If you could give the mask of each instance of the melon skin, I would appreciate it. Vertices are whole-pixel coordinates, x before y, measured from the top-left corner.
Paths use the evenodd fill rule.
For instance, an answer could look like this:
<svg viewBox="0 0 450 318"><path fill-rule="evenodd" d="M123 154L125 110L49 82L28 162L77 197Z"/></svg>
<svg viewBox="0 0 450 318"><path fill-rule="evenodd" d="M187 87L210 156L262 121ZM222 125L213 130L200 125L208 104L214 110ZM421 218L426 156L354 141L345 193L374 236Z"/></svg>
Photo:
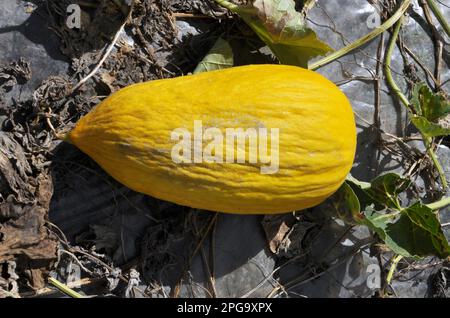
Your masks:
<svg viewBox="0 0 450 318"><path fill-rule="evenodd" d="M356 145L356 130L353 112L349 101L336 85L318 73L294 66L278 65L250 65L168 79L158 80L132 85L112 94L79 121L74 129L65 138L92 158L115 179L133 190L164 200L195 208L220 212L250 214L273 214L305 209L319 204L335 192L344 181L352 166ZM173 130L181 128L194 133L194 121L201 121L204 129L216 127L225 135L226 128L254 128L279 129L279 165L277 173L267 174L260 173L263 163L219 163L215 162L175 163L171 153L176 142L171 137ZM245 149L246 155L256 150L248 144Z"/></svg>

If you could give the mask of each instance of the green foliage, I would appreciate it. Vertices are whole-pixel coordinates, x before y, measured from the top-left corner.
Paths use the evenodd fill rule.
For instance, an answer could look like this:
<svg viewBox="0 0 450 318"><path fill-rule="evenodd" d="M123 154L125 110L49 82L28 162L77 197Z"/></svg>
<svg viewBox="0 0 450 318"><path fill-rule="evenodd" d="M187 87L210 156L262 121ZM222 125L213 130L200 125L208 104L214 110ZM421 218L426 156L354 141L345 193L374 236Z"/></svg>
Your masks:
<svg viewBox="0 0 450 318"><path fill-rule="evenodd" d="M450 103L443 95L432 92L427 85L423 83L419 83L414 87L411 102L413 114L411 114L411 121L424 136L429 137L444 136L450 134L449 122L450 107Z"/></svg>
<svg viewBox="0 0 450 318"><path fill-rule="evenodd" d="M334 196L332 202L337 211L339 217L348 223L367 226L378 235L381 240L394 252L405 257L411 257L418 258L432 255L444 258L450 255L450 247L443 232L438 218L431 208L418 201L407 208L402 208L398 196L409 187L411 181L392 172L375 178L370 184L358 182L352 177L347 180Z"/></svg>
<svg viewBox="0 0 450 318"><path fill-rule="evenodd" d="M234 62L232 49L228 42L221 38L219 38L209 52L197 66L193 73L195 74L198 73L228 68L233 66Z"/></svg>
<svg viewBox="0 0 450 318"><path fill-rule="evenodd" d="M314 31L306 27L305 20L303 16L295 10L295 2L292 0L255 0L250 6L237 6L230 9L239 15L253 30L269 47L282 64L294 65L306 68L309 60L317 56L324 55L333 50L325 43L318 39Z"/></svg>

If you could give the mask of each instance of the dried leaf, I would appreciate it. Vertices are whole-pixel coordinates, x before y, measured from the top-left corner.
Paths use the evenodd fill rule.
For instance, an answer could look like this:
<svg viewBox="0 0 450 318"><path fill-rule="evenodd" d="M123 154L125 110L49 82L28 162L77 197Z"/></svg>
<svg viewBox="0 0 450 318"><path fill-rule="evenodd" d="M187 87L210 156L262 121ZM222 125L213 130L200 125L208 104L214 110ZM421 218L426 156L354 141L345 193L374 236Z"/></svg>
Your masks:
<svg viewBox="0 0 450 318"><path fill-rule="evenodd" d="M304 221L300 221L291 214L287 215L274 215L276 216L269 215L265 216L262 223L268 243L270 251L273 253L283 257L291 257L299 254L303 251L302 244L304 237L308 234L311 229L316 227L315 223Z"/></svg>
<svg viewBox="0 0 450 318"><path fill-rule="evenodd" d="M7 261L4 263L0 263L0 265L3 269L0 274L0 298L11 297L19 297L19 290L17 281L19 277L16 273L16 268L17 266L15 261Z"/></svg>
<svg viewBox="0 0 450 318"><path fill-rule="evenodd" d="M265 217L262 223L269 245L269 248L272 253L276 254L278 253L278 249L281 244L290 230L292 225L286 224L286 216L265 216Z"/></svg>
<svg viewBox="0 0 450 318"><path fill-rule="evenodd" d="M235 11L254 31L269 47L279 60L283 64L295 65L306 68L309 60L317 56L324 55L332 51L328 45L318 39L314 31L306 27L306 24L303 16L295 10L295 2L291 0L255 0L251 6L239 6Z"/></svg>
<svg viewBox="0 0 450 318"><path fill-rule="evenodd" d="M24 256L31 260L35 259L44 262L50 262L56 259L56 253L57 245L56 241L49 237L45 224L45 218L47 210L38 206L26 205L24 211L18 219L8 221L2 224L0 228L0 236L2 239L0 246L0 262L13 259L19 255Z"/></svg>
<svg viewBox="0 0 450 318"><path fill-rule="evenodd" d="M4 196L3 200L6 200L6 196L9 194L13 194L16 202L23 203L31 203L33 200L34 187L28 182L28 175L32 173L23 149L19 143L15 141L12 134L4 132L0 132L0 200ZM0 213L2 208L3 203L0 203ZM9 202L12 200L10 197Z"/></svg>
<svg viewBox="0 0 450 318"><path fill-rule="evenodd" d="M18 61L14 61L7 65L0 65L0 93L9 90L10 88L18 83L23 83L31 79L31 72L30 63L26 61L21 57Z"/></svg>
<svg viewBox="0 0 450 318"><path fill-rule="evenodd" d="M102 82L103 83L107 86L111 93L113 93L118 90L112 85L116 78L108 72L103 72L102 74L101 72L100 78Z"/></svg>

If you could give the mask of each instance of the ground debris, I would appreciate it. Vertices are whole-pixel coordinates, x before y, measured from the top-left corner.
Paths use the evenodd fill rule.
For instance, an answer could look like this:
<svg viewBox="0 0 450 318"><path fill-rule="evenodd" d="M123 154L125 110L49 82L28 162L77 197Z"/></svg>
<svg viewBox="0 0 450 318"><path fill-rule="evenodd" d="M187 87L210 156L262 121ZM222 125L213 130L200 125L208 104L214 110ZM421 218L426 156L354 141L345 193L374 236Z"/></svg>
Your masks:
<svg viewBox="0 0 450 318"><path fill-rule="evenodd" d="M173 253L174 247L182 241L184 237L185 231L178 217L164 219L161 223L153 225L148 228L142 241L141 250L141 260L143 277L146 282L157 284L167 269L166 265L172 266L177 265L181 267L183 263L185 255L176 255Z"/></svg>
<svg viewBox="0 0 450 318"><path fill-rule="evenodd" d="M141 281L140 278L140 274L137 270L133 269L131 269L129 275L129 279L128 284L125 291L125 298L138 298L140 294L142 296L142 292L138 291L138 287Z"/></svg>
<svg viewBox="0 0 450 318"><path fill-rule="evenodd" d="M171 0L169 6L171 10L175 12L188 13L199 13L213 17L222 17L228 14L228 10L212 1L197 0L183 1L175 0Z"/></svg>
<svg viewBox="0 0 450 318"><path fill-rule="evenodd" d="M30 79L32 75L30 65L25 59L21 58L18 60L12 62L8 64L0 64L0 97L9 90L15 85L24 83Z"/></svg>
<svg viewBox="0 0 450 318"><path fill-rule="evenodd" d="M446 261L430 276L429 281L429 285L428 296L434 298L450 298L450 261Z"/></svg>
<svg viewBox="0 0 450 318"><path fill-rule="evenodd" d="M7 261L0 264L1 268L0 285L0 298L11 297L15 298L19 297L18 291L19 292L17 280L20 278L16 273L16 266L17 266L15 261Z"/></svg>
<svg viewBox="0 0 450 318"><path fill-rule="evenodd" d="M17 202L24 204L31 203L34 201L33 195L35 188L29 180L29 177L32 172L31 168L27 160L25 152L21 145L15 139L12 133L4 132L0 131L0 218L5 217L7 212L4 208L1 199L9 201L8 206L12 200L8 195L13 195Z"/></svg>
<svg viewBox="0 0 450 318"><path fill-rule="evenodd" d="M71 83L66 79L65 79L60 76L51 76L40 85L35 91L33 95L35 107L39 109L52 106L53 109L55 104L56 103L66 97L70 92L71 87Z"/></svg>
<svg viewBox="0 0 450 318"><path fill-rule="evenodd" d="M125 18L127 12L124 12L125 4L123 7L116 5L116 1L113 2L105 0L97 1L87 0L80 4L81 14L80 28L71 28L66 23L67 18L66 11L67 7L75 1L70 0L50 0L48 3L48 8L52 18L52 26L60 38L62 44L61 50L66 56L79 58L85 53L99 50L103 48L112 38Z"/></svg>
<svg viewBox="0 0 450 318"><path fill-rule="evenodd" d="M122 272L119 268L117 268L112 271L109 274L106 279L107 279L107 285L110 292L111 290L111 292L117 288L119 284L120 280L119 276L123 273Z"/></svg>
<svg viewBox="0 0 450 318"><path fill-rule="evenodd" d="M262 222L262 225L266 235L270 251L280 257L285 257L289 258L302 253L303 252L304 239L311 230L318 227L316 223L310 222L297 217L293 214L289 214L287 215L274 215L276 216L269 215L265 216Z"/></svg>
<svg viewBox="0 0 450 318"><path fill-rule="evenodd" d="M28 285L32 288L42 288L42 271L46 272L56 258L57 241L49 233L45 225L48 208L52 192L52 182L45 173L41 173L37 177L31 178L31 170L21 149L17 147L0 147L0 162L1 180L5 177L7 187L1 192L9 195L0 201L0 236L0 263L13 260L22 259L17 265L17 272L29 278ZM15 149L8 155L4 152L9 149ZM9 161L9 157L13 158L14 165ZM7 140L12 140L3 138L3 143Z"/></svg>

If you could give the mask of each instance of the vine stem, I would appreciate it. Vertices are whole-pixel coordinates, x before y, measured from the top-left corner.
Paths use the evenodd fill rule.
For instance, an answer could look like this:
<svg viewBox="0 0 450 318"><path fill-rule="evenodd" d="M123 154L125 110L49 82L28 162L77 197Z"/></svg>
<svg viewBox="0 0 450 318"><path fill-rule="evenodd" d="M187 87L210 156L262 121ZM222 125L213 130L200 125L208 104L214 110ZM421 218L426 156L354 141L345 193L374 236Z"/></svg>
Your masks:
<svg viewBox="0 0 450 318"><path fill-rule="evenodd" d="M393 91L409 111L410 108L410 103L408 99L402 92L396 83L392 75L390 66L393 52L398 38L399 32L403 23L403 15L398 21L396 25L389 44L386 54L385 59L385 69L386 79L389 85ZM439 174L443 189L447 189L448 186L444 171L437 157L432 148L432 140L428 137L421 133L422 137L427 153L431 159Z"/></svg>
<svg viewBox="0 0 450 318"><path fill-rule="evenodd" d="M447 206L450 205L450 197L446 197L440 200L426 205L429 208L433 210L437 210Z"/></svg>
<svg viewBox="0 0 450 318"><path fill-rule="evenodd" d="M399 262L399 261L404 257L400 255L396 255L393 259L391 265L391 266L386 279L387 284L390 285L392 280L396 269Z"/></svg>
<svg viewBox="0 0 450 318"><path fill-rule="evenodd" d="M438 171L441 181L443 189L447 189L448 185L446 178L445 173L435 153L432 148L432 141L429 137L422 135L423 137L425 147L428 154L433 162L435 166Z"/></svg>
<svg viewBox="0 0 450 318"><path fill-rule="evenodd" d="M224 0L214 0L216 3L229 10L233 12L237 10L238 9L238 5L236 5L228 1Z"/></svg>
<svg viewBox="0 0 450 318"><path fill-rule="evenodd" d="M317 1L318 0L305 0L303 6L302 13L305 17L309 10L310 10L316 5Z"/></svg>
<svg viewBox="0 0 450 318"><path fill-rule="evenodd" d="M403 104L409 109L410 103L406 96L402 92L394 80L391 72L391 68L390 68L392 56L399 33L400 30L403 23L404 15L398 21L396 25L393 33L385 56L385 72L387 81L391 88L398 97Z"/></svg>
<svg viewBox="0 0 450 318"><path fill-rule="evenodd" d="M381 25L369 33L357 40L320 60L313 63L308 67L311 70L315 70L345 55L357 48L367 43L372 40L395 24L399 19L401 19L408 8L412 0L405 0L394 14ZM222 0L215 0L220 1Z"/></svg>
<svg viewBox="0 0 450 318"><path fill-rule="evenodd" d="M73 298L85 298L85 297L77 292L70 288L66 285L60 282L52 277L49 277L48 282L54 286L62 292L67 295Z"/></svg>
<svg viewBox="0 0 450 318"><path fill-rule="evenodd" d="M439 22L447 35L450 39L450 25L445 18L440 10L438 6L434 0L427 0L428 5Z"/></svg>

